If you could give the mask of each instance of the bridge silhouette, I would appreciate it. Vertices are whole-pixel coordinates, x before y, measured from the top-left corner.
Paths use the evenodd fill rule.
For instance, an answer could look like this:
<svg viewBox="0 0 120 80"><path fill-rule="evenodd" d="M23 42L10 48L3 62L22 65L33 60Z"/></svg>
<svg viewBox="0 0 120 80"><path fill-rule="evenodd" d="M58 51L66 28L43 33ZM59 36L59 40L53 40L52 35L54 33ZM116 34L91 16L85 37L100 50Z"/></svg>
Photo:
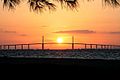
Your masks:
<svg viewBox="0 0 120 80"><path fill-rule="evenodd" d="M33 49L30 47L33 45L40 45L41 46L41 50L45 50L45 45L48 44L46 45L57 44L67 44L71 45L71 49L74 50L75 49L75 45L82 45L85 47L82 49L120 49L120 45L116 45L102 44L94 44L82 43L78 43L74 42L74 38L72 35L72 42L70 43L58 43L52 42L54 43L48 43L44 42L44 36L42 36L42 42L40 43L36 43L22 44L10 44L4 45L0 45L0 50L17 50L18 49L17 46L18 46L22 47L19 49L23 50L27 48L23 48L27 46L28 51L29 49ZM11 49L11 47L12 47L12 48Z"/></svg>

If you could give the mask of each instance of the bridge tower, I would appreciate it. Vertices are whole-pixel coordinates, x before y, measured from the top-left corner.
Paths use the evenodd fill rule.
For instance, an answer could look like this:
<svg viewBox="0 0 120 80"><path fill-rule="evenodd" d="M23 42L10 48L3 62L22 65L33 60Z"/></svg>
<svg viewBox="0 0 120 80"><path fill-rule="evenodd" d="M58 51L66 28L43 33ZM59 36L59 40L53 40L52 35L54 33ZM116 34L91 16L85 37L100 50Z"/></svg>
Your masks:
<svg viewBox="0 0 120 80"><path fill-rule="evenodd" d="M44 50L44 36L42 36L42 50Z"/></svg>
<svg viewBox="0 0 120 80"><path fill-rule="evenodd" d="M74 49L74 36L72 36L72 49Z"/></svg>

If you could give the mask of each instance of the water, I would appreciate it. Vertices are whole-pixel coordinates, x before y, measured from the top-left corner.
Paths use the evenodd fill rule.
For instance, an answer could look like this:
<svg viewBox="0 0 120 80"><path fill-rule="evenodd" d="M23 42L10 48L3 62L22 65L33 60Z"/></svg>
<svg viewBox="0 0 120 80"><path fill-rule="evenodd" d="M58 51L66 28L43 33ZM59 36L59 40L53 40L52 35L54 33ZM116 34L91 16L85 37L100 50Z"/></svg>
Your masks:
<svg viewBox="0 0 120 80"><path fill-rule="evenodd" d="M120 60L120 49L110 49L112 50L105 49L103 50L99 49L97 50L93 49L95 50L90 49L84 50L86 49L78 49L74 50L0 50L0 57L18 57L33 58L69 58L84 59L103 59L112 60L110 59L115 60Z"/></svg>

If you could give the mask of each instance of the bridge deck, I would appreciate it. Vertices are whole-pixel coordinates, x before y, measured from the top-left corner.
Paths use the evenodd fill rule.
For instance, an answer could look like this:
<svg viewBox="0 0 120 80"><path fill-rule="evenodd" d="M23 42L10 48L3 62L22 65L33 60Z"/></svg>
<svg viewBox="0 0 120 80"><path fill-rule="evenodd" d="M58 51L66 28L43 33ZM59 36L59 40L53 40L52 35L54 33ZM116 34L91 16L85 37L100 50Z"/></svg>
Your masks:
<svg viewBox="0 0 120 80"><path fill-rule="evenodd" d="M28 49L31 49L31 46L36 45L40 45L42 50L46 49L45 48L45 45L60 44L64 44L71 45L71 49L75 49L76 44L77 45L81 45L84 46L84 49L120 49L120 45L116 45L104 44L94 44L82 43L78 43L74 42L74 36L72 36L72 40L71 41L73 42L69 43L53 43L55 42L51 43L46 43L44 40L44 36L42 36L42 42L40 43L36 43L22 44L12 44L0 45L0 50L4 50L15 49L16 51L17 47L18 46L22 47L19 49L26 49L26 48L23 47L26 46L27 46L27 50ZM15 47L13 48L10 47Z"/></svg>
<svg viewBox="0 0 120 80"><path fill-rule="evenodd" d="M120 49L120 45L116 45L102 44L94 44L80 43L32 43L28 44L12 44L0 45L0 50L6 49L10 49L12 48L10 47L15 47L11 49L13 49L17 49L17 46L21 46L21 49L25 49L24 46L27 46L27 49L30 49L30 46L35 45L39 45L43 48L40 49L44 49L44 45L58 44L66 44L71 45L71 48L74 49L75 45L83 45L84 47L84 49Z"/></svg>

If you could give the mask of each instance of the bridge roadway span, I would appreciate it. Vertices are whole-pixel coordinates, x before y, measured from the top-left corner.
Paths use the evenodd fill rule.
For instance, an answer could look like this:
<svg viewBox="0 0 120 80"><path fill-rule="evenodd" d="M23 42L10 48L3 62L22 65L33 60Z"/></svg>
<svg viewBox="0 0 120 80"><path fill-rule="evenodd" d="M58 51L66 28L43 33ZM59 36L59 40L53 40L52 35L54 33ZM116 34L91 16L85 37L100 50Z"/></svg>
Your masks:
<svg viewBox="0 0 120 80"><path fill-rule="evenodd" d="M26 49L26 48L23 47L27 46L27 50L28 49L33 49L29 46L36 45L40 45L42 50L46 49L45 48L45 45L58 44L66 44L71 45L71 49L75 49L75 45L83 45L84 47L84 49L120 49L120 45L116 45L102 44L94 44L80 43L73 43L75 42L69 43L47 43L41 42L43 43L37 43L23 44L12 44L0 45L0 50L9 50L10 49L16 50L18 45L19 47L20 45L20 49ZM13 48L11 48L11 47L12 47Z"/></svg>

